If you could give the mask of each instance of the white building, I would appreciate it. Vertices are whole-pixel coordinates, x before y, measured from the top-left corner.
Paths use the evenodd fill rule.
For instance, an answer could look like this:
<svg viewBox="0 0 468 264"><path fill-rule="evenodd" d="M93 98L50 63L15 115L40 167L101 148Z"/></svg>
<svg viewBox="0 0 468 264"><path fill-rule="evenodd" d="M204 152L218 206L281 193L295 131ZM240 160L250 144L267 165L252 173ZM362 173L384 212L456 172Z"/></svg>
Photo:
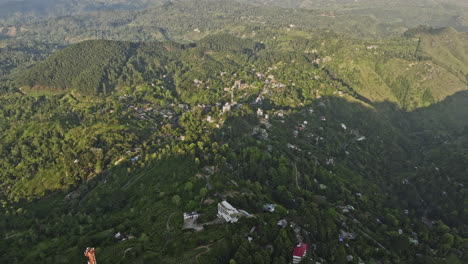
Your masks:
<svg viewBox="0 0 468 264"><path fill-rule="evenodd" d="M222 113L225 113L231 110L231 105L228 103L227 103L223 106L222 111Z"/></svg>
<svg viewBox="0 0 468 264"><path fill-rule="evenodd" d="M279 221L278 221L277 225L283 227L281 228L285 228L287 225L287 220L283 219Z"/></svg>
<svg viewBox="0 0 468 264"><path fill-rule="evenodd" d="M220 218L224 219L226 222L230 223L234 223L238 221L239 215L240 214L239 211L226 201L222 201L224 202L218 203L218 212L217 216Z"/></svg>
<svg viewBox="0 0 468 264"><path fill-rule="evenodd" d="M257 112L257 116L263 116L263 110L260 108L258 108Z"/></svg>
<svg viewBox="0 0 468 264"><path fill-rule="evenodd" d="M191 219L196 220L199 216L200 215L196 212L186 212L184 213L183 214L184 220L189 220Z"/></svg>
<svg viewBox="0 0 468 264"><path fill-rule="evenodd" d="M263 206L263 210L266 211L273 213L275 210L275 205L273 204L266 204Z"/></svg>

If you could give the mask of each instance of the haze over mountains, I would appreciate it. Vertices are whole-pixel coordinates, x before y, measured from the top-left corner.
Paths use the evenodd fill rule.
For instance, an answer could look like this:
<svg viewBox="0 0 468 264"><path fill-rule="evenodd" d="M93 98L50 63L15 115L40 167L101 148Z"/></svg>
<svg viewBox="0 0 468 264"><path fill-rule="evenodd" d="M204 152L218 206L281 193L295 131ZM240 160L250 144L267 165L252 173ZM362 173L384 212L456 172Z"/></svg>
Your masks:
<svg viewBox="0 0 468 264"><path fill-rule="evenodd" d="M468 263L468 2L458 0L364 1L291 1L281 0L229 1L88 0L0 1L0 263L84 263L83 250L94 246L98 263L175 263L284 264L299 259L304 263L382 263L451 264ZM224 200L239 210L228 217L218 204ZM306 244L307 254L299 254L296 246Z"/></svg>
<svg viewBox="0 0 468 264"><path fill-rule="evenodd" d="M457 0L439 0L435 1L427 0L397 1L308 1L264 1L260 0L252 1L227 1L223 4L228 6L237 2L252 6L261 6L271 8L280 7L323 11L320 15L332 18L351 17L371 19L372 23L378 24L382 27L396 26L409 27L425 24L436 27L443 27L452 26L459 30L466 31L468 26L468 6L465 1ZM191 1L184 0L180 1L142 0L129 2L124 0L102 1L93 1L81 0L77 1L53 0L27 1L6 1L0 2L2 6L0 16L7 23L21 23L21 17L30 19L51 16L57 16L75 14L83 15L95 12L120 12L174 5L190 6ZM207 2L215 3L224 2L215 0L198 1L203 7ZM193 17L199 16L194 12ZM412 12L417 8L419 12Z"/></svg>

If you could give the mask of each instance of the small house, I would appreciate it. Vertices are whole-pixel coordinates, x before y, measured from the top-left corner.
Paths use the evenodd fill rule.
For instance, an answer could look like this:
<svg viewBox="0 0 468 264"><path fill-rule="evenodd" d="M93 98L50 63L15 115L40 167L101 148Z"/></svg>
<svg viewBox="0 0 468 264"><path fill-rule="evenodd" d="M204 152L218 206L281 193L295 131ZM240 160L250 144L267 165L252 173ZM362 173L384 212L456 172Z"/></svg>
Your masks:
<svg viewBox="0 0 468 264"><path fill-rule="evenodd" d="M257 112L257 116L263 116L263 110L260 108L258 108L256 114Z"/></svg>
<svg viewBox="0 0 468 264"><path fill-rule="evenodd" d="M293 263L296 264L300 263L305 256L306 256L307 252L307 244L303 243L299 243L294 249L292 255L293 259Z"/></svg>
<svg viewBox="0 0 468 264"><path fill-rule="evenodd" d="M139 160L140 156L139 154L138 156L134 156L136 157L131 158L131 162L135 162Z"/></svg>
<svg viewBox="0 0 468 264"><path fill-rule="evenodd" d="M119 232L115 234L114 237L117 241L124 241L128 239L128 238L126 234L122 232Z"/></svg>
<svg viewBox="0 0 468 264"><path fill-rule="evenodd" d="M277 225L282 227L282 228L286 227L288 222L286 221L288 220L283 219L279 221L278 221Z"/></svg>
<svg viewBox="0 0 468 264"><path fill-rule="evenodd" d="M231 105L228 103L227 103L223 106L222 111L222 113L225 113L231 110Z"/></svg>
<svg viewBox="0 0 468 264"><path fill-rule="evenodd" d="M196 220L199 216L199 214L198 213L194 211L195 212L191 212L185 213L183 214L184 220L184 221L187 220Z"/></svg>
<svg viewBox="0 0 468 264"><path fill-rule="evenodd" d="M263 210L266 211L271 212L271 213L275 211L275 205L273 204L266 204L263 206Z"/></svg>
<svg viewBox="0 0 468 264"><path fill-rule="evenodd" d="M342 211L342 213L348 213L352 211L355 211L355 208L351 205L348 205L344 206L339 206L339 207Z"/></svg>

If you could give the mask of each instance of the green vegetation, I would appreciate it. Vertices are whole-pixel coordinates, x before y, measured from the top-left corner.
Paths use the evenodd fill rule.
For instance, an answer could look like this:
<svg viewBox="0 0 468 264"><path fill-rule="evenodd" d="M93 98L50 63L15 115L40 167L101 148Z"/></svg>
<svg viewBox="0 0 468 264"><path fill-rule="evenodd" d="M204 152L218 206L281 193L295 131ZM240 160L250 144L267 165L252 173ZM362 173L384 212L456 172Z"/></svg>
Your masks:
<svg viewBox="0 0 468 264"><path fill-rule="evenodd" d="M13 35L11 30L1 29L0 55L0 263L84 263L83 249L95 246L98 263L265 263L282 264L291 262L291 251L300 239L309 245L307 257L300 263L386 263L447 264L468 262L468 184L466 176L468 151L468 57L467 34L450 28L417 27L400 36L406 23L392 15L373 18L389 24L364 27L369 12L377 14L382 11L360 9L353 3L346 4L334 17L322 10L290 9L245 4L203 1L161 4L157 1L140 1L130 4L111 0L98 3L79 1L73 5L90 8L67 10L68 2L48 4L62 7L46 17L39 13L30 12L30 20L0 14L3 20L24 28ZM224 200L254 216L241 218L236 224L221 223L217 218L217 203ZM200 232L184 228L183 212L199 211ZM324 7L322 2L288 1L287 7ZM276 204L274 213L262 210L265 203ZM388 31L394 32L391 38L374 38ZM440 16L453 12L451 7L445 6ZM283 219L289 223L283 228L276 223ZM126 236L125 241L114 237L119 232ZM336 33L321 28L341 29Z"/></svg>
<svg viewBox="0 0 468 264"><path fill-rule="evenodd" d="M57 89L76 89L89 94L93 93L97 94L101 93L106 94L110 92L107 87L113 87L116 82L116 77L122 70L123 65L127 58L127 54L130 49L130 44L106 41L95 41L93 42L84 42L58 52L36 66L32 70L25 72L20 85L28 85L32 86L37 85Z"/></svg>
<svg viewBox="0 0 468 264"><path fill-rule="evenodd" d="M37 13L24 11L24 16L20 11L15 15L15 8L3 16L0 11L0 35L7 39L21 39L60 43L74 43L89 39L106 39L136 41L173 40L178 41L196 40L210 34L225 31L241 34L263 34L264 30L285 30L292 25L297 29L311 32L321 29L331 30L359 38L385 38L399 36L408 29L421 25L427 25L435 27L453 27L460 31L466 31L468 28L466 3L462 0L445 3L438 1L415 0L407 1L361 1L357 2L347 1L337 1L329 6L330 1L266 1L262 0L252 1L228 1L212 0L169 2L154 0L142 0L124 4L112 0L100 1L79 0L81 1L51 1L51 7ZM0 9L5 10L9 8L0 5ZM13 26L13 31L6 29ZM35 4L30 4L32 10ZM415 12L422 9L425 11Z"/></svg>

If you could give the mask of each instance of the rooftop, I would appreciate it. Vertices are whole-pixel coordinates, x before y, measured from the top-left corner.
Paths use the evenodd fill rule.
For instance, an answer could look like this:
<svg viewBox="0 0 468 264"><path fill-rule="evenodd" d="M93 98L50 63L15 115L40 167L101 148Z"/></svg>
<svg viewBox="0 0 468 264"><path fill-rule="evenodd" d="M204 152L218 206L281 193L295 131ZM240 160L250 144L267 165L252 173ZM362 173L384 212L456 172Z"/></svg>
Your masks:
<svg viewBox="0 0 468 264"><path fill-rule="evenodd" d="M301 258L305 256L307 248L307 244L303 243L301 243L295 247L293 251L293 253L292 255L297 257L301 257Z"/></svg>
<svg viewBox="0 0 468 264"><path fill-rule="evenodd" d="M238 210L235 208L230 204L226 201L222 201L221 204L221 205L227 209L228 210L234 210L232 211L236 210L234 211Z"/></svg>

